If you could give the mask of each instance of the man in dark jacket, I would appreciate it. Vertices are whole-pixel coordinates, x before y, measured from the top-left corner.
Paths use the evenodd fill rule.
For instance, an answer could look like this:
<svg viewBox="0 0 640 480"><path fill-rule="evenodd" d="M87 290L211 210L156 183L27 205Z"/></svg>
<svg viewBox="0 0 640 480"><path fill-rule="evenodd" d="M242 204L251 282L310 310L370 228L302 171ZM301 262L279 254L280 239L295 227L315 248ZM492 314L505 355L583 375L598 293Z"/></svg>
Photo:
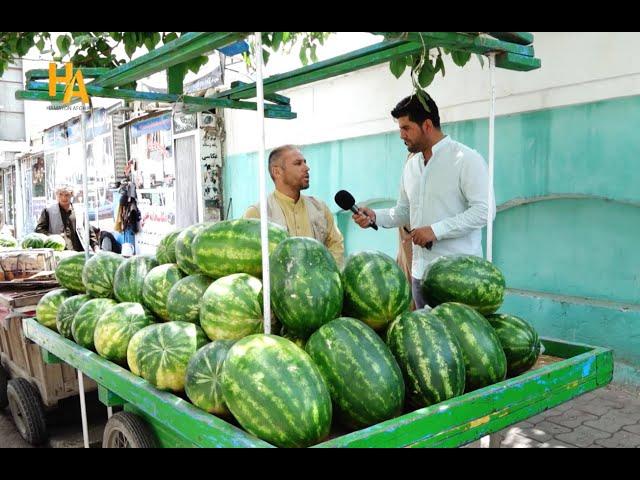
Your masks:
<svg viewBox="0 0 640 480"><path fill-rule="evenodd" d="M49 235L54 234L61 234L65 240L67 250L84 251L83 243L84 241L84 232L82 228L78 228L76 222L76 217L71 200L73 193L73 189L68 186L61 186L56 189L57 202L43 210L40 216L35 232ZM90 227L90 245L92 250L98 251L98 241L95 232Z"/></svg>

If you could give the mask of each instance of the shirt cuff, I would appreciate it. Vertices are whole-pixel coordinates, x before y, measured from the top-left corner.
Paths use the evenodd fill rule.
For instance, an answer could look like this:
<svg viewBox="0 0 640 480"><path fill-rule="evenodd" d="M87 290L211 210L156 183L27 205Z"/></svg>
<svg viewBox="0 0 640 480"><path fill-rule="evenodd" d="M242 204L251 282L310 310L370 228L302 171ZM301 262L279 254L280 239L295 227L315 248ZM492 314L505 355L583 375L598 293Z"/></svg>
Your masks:
<svg viewBox="0 0 640 480"><path fill-rule="evenodd" d="M372 209L376 217L376 224L381 227L385 228L389 228L394 226L392 221L391 216L388 212L388 209L378 209L380 210Z"/></svg>
<svg viewBox="0 0 640 480"><path fill-rule="evenodd" d="M431 225L431 228L436 238L436 240L442 240L442 239L450 230L445 224L443 221L441 221Z"/></svg>

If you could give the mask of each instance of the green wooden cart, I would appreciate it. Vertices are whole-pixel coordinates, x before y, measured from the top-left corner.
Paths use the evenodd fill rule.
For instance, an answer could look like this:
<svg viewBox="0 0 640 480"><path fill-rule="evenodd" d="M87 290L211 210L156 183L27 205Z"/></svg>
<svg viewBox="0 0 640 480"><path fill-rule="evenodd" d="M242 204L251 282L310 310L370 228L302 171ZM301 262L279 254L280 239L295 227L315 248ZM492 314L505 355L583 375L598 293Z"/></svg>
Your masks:
<svg viewBox="0 0 640 480"><path fill-rule="evenodd" d="M333 432L328 439L315 447L455 447L463 445L500 430L610 382L613 374L613 361L610 349L543 338L545 353L534 368L521 375L426 408L409 412L401 416L355 432ZM181 397L158 390L142 378L82 347L41 325L32 317L22 320L25 336L42 347L45 362L54 363L65 362L78 369L98 383L100 400L107 406L122 406L123 410L112 416L105 427L103 447L268 447L272 446L224 420L200 410Z"/></svg>

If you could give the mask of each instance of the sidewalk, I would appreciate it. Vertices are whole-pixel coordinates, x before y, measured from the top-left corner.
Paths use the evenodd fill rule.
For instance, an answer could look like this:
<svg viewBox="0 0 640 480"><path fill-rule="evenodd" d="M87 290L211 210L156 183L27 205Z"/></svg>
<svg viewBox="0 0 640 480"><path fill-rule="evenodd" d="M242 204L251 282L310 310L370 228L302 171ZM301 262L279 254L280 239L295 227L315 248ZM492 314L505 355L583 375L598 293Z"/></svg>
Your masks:
<svg viewBox="0 0 640 480"><path fill-rule="evenodd" d="M617 448L621 447L632 448L640 448L640 393L634 393L608 384L607 386L585 394L570 401L548 410L499 432L502 439L500 448Z"/></svg>

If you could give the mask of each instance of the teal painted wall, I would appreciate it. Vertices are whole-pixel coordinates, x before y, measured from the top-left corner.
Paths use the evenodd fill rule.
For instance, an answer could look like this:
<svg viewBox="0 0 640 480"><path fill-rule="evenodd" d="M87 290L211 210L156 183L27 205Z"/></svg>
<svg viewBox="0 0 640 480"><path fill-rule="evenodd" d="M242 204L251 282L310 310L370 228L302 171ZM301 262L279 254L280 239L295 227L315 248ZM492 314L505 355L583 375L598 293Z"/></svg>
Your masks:
<svg viewBox="0 0 640 480"><path fill-rule="evenodd" d="M640 386L640 312L633 307L640 306L640 250L636 246L640 237L640 136L636 133L640 120L640 97L629 97L599 102L496 117L495 152L495 193L499 209L494 226L494 261L504 273L509 287L519 291L518 295L509 294L502 310L530 319L544 335L614 348L616 363L615 381ZM324 200L337 212L332 196L339 189L350 190L358 202L386 199L388 205L397 197L400 174L407 152L395 131L391 133L355 138L302 147L311 169L311 187L307 192ZM241 216L245 208L256 201L258 191L257 154L228 156L225 166L225 202L233 198L231 218ZM345 239L347 253L367 249L378 249L395 257L397 250L397 230L363 231L350 221L350 214L342 213L336 216ZM488 120L482 119L442 125L446 134L478 150L486 159L488 151ZM606 307L593 305L588 302L608 302ZM581 298L557 300L553 295Z"/></svg>

